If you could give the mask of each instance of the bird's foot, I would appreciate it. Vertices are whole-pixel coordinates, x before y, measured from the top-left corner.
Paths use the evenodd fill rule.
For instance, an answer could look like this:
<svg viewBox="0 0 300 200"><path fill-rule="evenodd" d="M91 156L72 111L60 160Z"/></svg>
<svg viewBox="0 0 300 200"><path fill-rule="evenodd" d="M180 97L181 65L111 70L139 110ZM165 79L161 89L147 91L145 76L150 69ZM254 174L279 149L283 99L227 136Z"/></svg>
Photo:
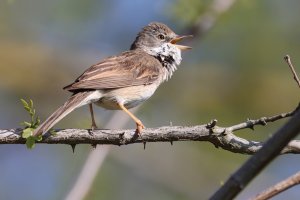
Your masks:
<svg viewBox="0 0 300 200"><path fill-rule="evenodd" d="M93 136L93 131L96 129L98 129L97 125L95 124L97 123L92 123L91 127L91 131L89 132L91 136L92 134Z"/></svg>
<svg viewBox="0 0 300 200"><path fill-rule="evenodd" d="M95 129L99 129L98 128L96 124L92 124L91 126L91 130L94 131Z"/></svg>
<svg viewBox="0 0 300 200"><path fill-rule="evenodd" d="M136 130L136 134L138 134L140 136L143 129L145 129L145 127L142 123L141 121L137 122L136 121L136 126L137 126Z"/></svg>

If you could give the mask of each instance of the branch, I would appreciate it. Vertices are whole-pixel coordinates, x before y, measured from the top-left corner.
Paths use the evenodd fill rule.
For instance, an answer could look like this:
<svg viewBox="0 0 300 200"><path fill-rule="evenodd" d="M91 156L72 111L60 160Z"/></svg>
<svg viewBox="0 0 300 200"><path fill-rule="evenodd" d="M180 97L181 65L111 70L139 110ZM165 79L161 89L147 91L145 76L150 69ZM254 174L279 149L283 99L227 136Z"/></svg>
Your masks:
<svg viewBox="0 0 300 200"><path fill-rule="evenodd" d="M269 117L265 117L255 120L247 120L246 122L228 127L222 127L216 126L216 120L214 120L210 123L202 125L192 126L168 126L156 128L148 128L143 130L141 136L136 135L134 130L115 130L101 129L92 131L83 129L68 129L56 130L56 134L52 135L48 133L44 136L43 140L37 143L54 144L67 144L71 145L82 144L88 144L97 145L95 144L125 145L137 143L156 142L190 141L206 141L212 143L216 147L221 147L221 148L235 153L248 154L254 154L262 147L263 143L238 137L232 132L247 128L252 128L256 125L265 125L265 122L274 121L288 117L294 114L297 109L291 112ZM8 130L0 130L0 144L24 144L25 140L20 135L23 129L10 129ZM289 153L300 154L300 140L293 140L280 152L283 154Z"/></svg>
<svg viewBox="0 0 300 200"><path fill-rule="evenodd" d="M298 77L296 72L292 63L289 55L286 55L284 58L284 59L287 63L292 72L294 80L296 81L299 87L300 87L300 81Z"/></svg>
<svg viewBox="0 0 300 200"><path fill-rule="evenodd" d="M266 142L260 150L253 156L244 163L225 183L210 199L216 200L220 199L224 200L229 199L233 199L239 192L243 190L246 185L265 167L272 161L275 157L284 152L287 147L286 145L290 146L290 145L296 141L290 141L297 136L300 131L300 111L298 113L299 105L293 112L280 115L268 118L261 118L261 120L252 120L252 123L244 124L233 126L232 130L238 130L245 127L253 128L254 123L265 125L267 121L277 120L283 117L290 116L294 116L283 126L269 139ZM293 74L294 78L300 88L300 82L298 77L291 62L290 58L287 54L284 58L289 66Z"/></svg>
<svg viewBox="0 0 300 200"><path fill-rule="evenodd" d="M232 175L230 177L225 183L210 199L215 200L220 200L218 199L226 200L232 199L242 190L243 190L248 183L265 167L277 156L281 153L286 149L286 145L290 145L290 140L296 136L300 131L300 112L296 112L292 118L282 127L269 139L266 142L260 150L256 154L251 157Z"/></svg>
<svg viewBox="0 0 300 200"><path fill-rule="evenodd" d="M297 173L284 180L269 188L259 194L253 198L250 199L252 200L265 200L270 198L290 188L299 184L300 184L300 172Z"/></svg>
<svg viewBox="0 0 300 200"><path fill-rule="evenodd" d="M290 112L280 114L269 117L262 117L258 119L254 120L248 119L246 122L235 125L232 126L227 129L229 129L233 132L239 130L247 128L254 130L254 126L257 125L263 125L263 126L267 125L268 122L272 122L285 118L293 116L298 109L299 111L300 105L299 103L297 107L295 110L294 110Z"/></svg>

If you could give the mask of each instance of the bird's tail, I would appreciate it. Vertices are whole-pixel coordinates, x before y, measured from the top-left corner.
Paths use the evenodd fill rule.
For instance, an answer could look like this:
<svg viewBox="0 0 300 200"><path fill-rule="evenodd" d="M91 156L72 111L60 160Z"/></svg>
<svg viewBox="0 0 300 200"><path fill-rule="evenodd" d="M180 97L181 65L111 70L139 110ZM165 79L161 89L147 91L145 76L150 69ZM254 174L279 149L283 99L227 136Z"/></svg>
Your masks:
<svg viewBox="0 0 300 200"><path fill-rule="evenodd" d="M102 94L98 91L86 91L84 92L80 92L73 95L59 108L49 117L36 129L35 129L33 134L34 136L46 133L49 129L50 129L63 118L75 109L81 106L92 103L100 99Z"/></svg>

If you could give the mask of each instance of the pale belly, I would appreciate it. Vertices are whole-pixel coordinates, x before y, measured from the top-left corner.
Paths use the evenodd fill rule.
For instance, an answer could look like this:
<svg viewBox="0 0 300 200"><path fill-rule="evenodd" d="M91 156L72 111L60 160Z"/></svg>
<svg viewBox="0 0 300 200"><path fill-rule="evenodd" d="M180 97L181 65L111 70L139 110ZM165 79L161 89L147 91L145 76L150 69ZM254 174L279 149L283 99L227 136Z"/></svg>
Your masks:
<svg viewBox="0 0 300 200"><path fill-rule="evenodd" d="M129 87L110 90L105 91L101 92L103 95L99 101L95 102L95 104L109 110L116 110L121 108L118 105L118 103L123 105L127 108L129 109L137 106L152 96L158 86L158 84L152 84L148 85L134 86Z"/></svg>

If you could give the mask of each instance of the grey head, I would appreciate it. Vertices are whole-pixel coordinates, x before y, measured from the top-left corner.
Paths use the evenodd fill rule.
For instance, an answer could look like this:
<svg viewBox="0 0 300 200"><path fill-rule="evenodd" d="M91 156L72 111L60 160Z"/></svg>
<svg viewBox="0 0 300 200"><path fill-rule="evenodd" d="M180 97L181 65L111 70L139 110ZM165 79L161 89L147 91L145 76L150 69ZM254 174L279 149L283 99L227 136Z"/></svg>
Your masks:
<svg viewBox="0 0 300 200"><path fill-rule="evenodd" d="M177 68L177 67L181 62L182 58L181 57L181 50L191 49L189 48L191 47L175 44L184 38L188 37L190 36L179 36L172 31L169 27L162 23L157 22L153 22L143 28L138 34L135 40L131 46L130 50L139 49L144 51L148 54L153 56L157 58L168 71L168 77L170 77Z"/></svg>

